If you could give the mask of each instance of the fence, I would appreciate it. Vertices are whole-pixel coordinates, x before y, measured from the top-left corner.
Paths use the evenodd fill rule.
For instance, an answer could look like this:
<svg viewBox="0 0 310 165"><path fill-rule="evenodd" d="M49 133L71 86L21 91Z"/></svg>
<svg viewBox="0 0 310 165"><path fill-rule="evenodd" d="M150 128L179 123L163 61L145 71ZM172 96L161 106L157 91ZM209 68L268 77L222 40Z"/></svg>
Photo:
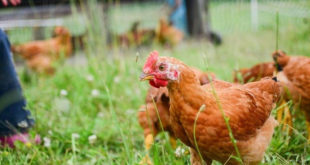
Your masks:
<svg viewBox="0 0 310 165"><path fill-rule="evenodd" d="M275 17L275 13L279 12L281 22L284 24L294 23L296 21L302 21L306 20L310 18L310 0L250 0L246 1L234 0L227 1L211 0L211 10L212 24L214 28L224 33L228 33L236 31L254 31L274 25Z"/></svg>

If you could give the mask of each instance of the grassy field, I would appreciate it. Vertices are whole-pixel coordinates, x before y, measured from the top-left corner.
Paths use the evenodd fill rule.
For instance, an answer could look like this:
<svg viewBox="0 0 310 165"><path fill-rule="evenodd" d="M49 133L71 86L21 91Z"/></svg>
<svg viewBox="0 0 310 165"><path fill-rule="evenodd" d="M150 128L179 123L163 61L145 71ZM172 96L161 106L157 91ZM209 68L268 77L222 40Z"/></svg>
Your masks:
<svg viewBox="0 0 310 165"><path fill-rule="evenodd" d="M50 140L50 147L46 141L45 145L37 145L29 147L19 144L15 150L7 148L0 150L0 164L85 164L137 164L146 153L143 146L143 133L137 121L137 112L139 107L143 102L148 84L138 80L145 58L149 52L155 49L159 51L161 55L172 56L183 60L186 64L216 73L217 77L228 81L232 81L232 71L237 68L248 67L259 62L272 60L270 55L275 49L275 17L274 13L261 13L262 17L257 31L251 30L249 4L245 3L212 3L212 24L215 30L221 33L224 40L223 45L215 47L206 41L186 40L174 49L165 49L155 45L148 48L124 50L105 50L100 37L95 38L89 45L98 49L87 49L88 60L85 65L66 65L58 67L58 72L52 77L32 75L29 77L20 69L20 76L28 103L28 107L36 120L36 125L31 131L31 135L40 134L45 141ZM283 164L310 164L310 148L305 139L306 135L304 117L298 112L294 112L294 130L291 136L281 132L281 125L277 129L265 157L263 164L270 164L274 165ZM310 23L305 19L285 17L280 14L280 35L279 48L284 50L290 54L310 55ZM148 17L143 17L146 26L152 27L157 24L146 19L162 7L153 3L152 5L136 5L118 6L112 11L114 20L113 29L120 32L129 27L130 22L139 17L139 11ZM157 139L150 153L154 163L158 165L165 164L189 164L189 156L176 157L165 134L161 134ZM18 36L11 34L10 38L16 41ZM89 136L96 135L96 140L89 140ZM85 26L92 29L95 35L97 29L90 26ZM126 17L127 12L132 12L134 16ZM205 56L207 60L207 66L202 62ZM160 17L153 17L150 19L155 21ZM186 147L179 142L179 145L186 149ZM137 62L136 55L140 55ZM220 164L216 162L212 164Z"/></svg>

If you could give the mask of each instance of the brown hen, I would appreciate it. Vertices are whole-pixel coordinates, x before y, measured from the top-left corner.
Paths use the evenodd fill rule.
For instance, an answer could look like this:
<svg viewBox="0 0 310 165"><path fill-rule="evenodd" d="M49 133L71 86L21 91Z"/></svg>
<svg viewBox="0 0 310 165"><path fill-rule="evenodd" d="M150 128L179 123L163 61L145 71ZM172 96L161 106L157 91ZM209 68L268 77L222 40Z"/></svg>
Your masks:
<svg viewBox="0 0 310 165"><path fill-rule="evenodd" d="M166 87L156 88L151 86L148 91L146 97L145 101L146 105L142 105L139 110L138 114L139 124L144 129L145 147L148 151L153 142L155 136L163 130L168 132L170 136L170 141L173 148L177 147L176 146L175 138L172 131L170 123L169 106L170 106L169 99L168 90ZM215 79L215 75L212 73L206 73L199 70L195 68L191 68L195 73L199 79L201 85L209 83L209 79ZM215 80L218 81L220 80Z"/></svg>
<svg viewBox="0 0 310 165"><path fill-rule="evenodd" d="M148 91L145 99L146 105L142 105L139 110L138 115L139 124L143 128L144 132L144 143L146 150L150 149L154 141L154 137L159 133L163 131L168 132L172 148L176 149L176 141L175 137L171 128L170 122L169 107L170 106L169 99L168 90L166 87L156 88L151 86ZM209 80L218 81L220 80L215 80L215 75L210 72L206 73L199 70L195 68L191 68L199 79L201 85L209 83ZM140 164L147 164L151 165L153 163L147 155L141 160Z"/></svg>
<svg viewBox="0 0 310 165"><path fill-rule="evenodd" d="M295 106L299 106L301 110L305 113L307 127L308 135L308 140L310 140L310 58L302 56L287 56L285 52L279 50L272 54L273 58L278 66L279 71L277 76L282 85L284 89L285 93L284 93L286 100L292 99L295 105Z"/></svg>
<svg viewBox="0 0 310 165"><path fill-rule="evenodd" d="M197 151L199 150L204 160L209 164L214 160L228 164L239 164L239 162L230 157L236 154L235 150L222 114L222 110L229 119L229 123L242 159L245 164L258 164L263 158L264 153L270 142L277 122L269 115L272 109L279 97L280 93L280 87L273 79L267 79L243 85L229 85L225 88L215 87L216 96L210 90L208 86L201 86L194 72L186 65L182 62L174 58L164 57L158 57L158 52L152 52L144 66L141 80L149 80L151 85L156 86L167 86L170 100L170 119L173 132L175 136L192 149L192 156L194 163L202 163L197 161ZM194 139L193 130L196 116L203 105L205 105L205 109L200 114L196 123L196 139ZM194 145L196 140L198 148ZM217 105L219 100L221 106Z"/></svg>
<svg viewBox="0 0 310 165"><path fill-rule="evenodd" d="M57 27L54 29L54 33L55 37L47 40L38 41L34 41L19 45L13 45L12 48L12 52L18 54L23 57L26 61L27 65L32 69L40 73L47 73L51 74L53 73L55 68L52 65L52 63L59 59L61 56L68 57L71 55L72 51L71 36L69 32L66 28L62 27Z"/></svg>
<svg viewBox="0 0 310 165"><path fill-rule="evenodd" d="M152 44L155 38L155 30L153 29L143 29L139 28L140 22L134 22L132 25L132 26L129 31L124 33L117 36L119 44L123 47L140 46L144 45L148 45Z"/></svg>
<svg viewBox="0 0 310 165"><path fill-rule="evenodd" d="M173 25L169 23L164 19L160 19L159 22L159 24L156 31L156 38L159 43L163 45L165 45L172 46L172 47L177 45L178 44L182 41L184 36L183 32L174 27Z"/></svg>

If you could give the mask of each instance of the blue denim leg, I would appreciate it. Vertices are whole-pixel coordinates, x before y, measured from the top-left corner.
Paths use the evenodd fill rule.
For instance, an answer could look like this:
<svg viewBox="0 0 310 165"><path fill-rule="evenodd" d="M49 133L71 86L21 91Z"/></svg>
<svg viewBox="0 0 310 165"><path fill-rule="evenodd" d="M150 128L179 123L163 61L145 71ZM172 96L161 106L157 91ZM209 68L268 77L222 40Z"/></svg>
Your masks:
<svg viewBox="0 0 310 165"><path fill-rule="evenodd" d="M5 136L14 134L17 132L25 132L34 124L34 120L30 118L31 115L29 111L25 109L26 102L23 96L21 86L17 75L14 66L10 51L10 44L7 37L5 33L0 29L0 136Z"/></svg>

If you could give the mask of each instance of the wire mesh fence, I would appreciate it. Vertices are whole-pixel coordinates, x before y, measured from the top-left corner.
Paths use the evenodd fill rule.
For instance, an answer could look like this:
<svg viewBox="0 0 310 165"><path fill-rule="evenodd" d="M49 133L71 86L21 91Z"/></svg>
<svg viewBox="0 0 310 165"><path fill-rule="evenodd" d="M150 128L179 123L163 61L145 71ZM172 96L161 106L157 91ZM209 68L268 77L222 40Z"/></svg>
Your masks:
<svg viewBox="0 0 310 165"><path fill-rule="evenodd" d="M211 11L212 25L214 29L218 30L223 33L240 32L253 31L261 29L270 28L274 25L275 19L275 13L279 12L281 23L283 25L293 24L297 21L304 21L310 18L310 1L304 0L251 0L245 1L235 0L225 1L211 0Z"/></svg>
<svg viewBox="0 0 310 165"><path fill-rule="evenodd" d="M275 13L279 11L280 19L280 26L286 26L294 24L297 22L309 22L310 16L310 0L209 0L210 5L211 27L216 31L223 35L236 32L251 32L259 30L273 29L275 24ZM159 18L168 17L169 9L164 0L155 1L124 3L117 2L110 6L108 14L109 14L109 21L107 26L109 26L113 33L118 34L128 31L134 22L139 21L141 28L156 28ZM71 17L65 19L64 24L66 26L75 28L70 28L73 32L78 31L86 31L78 29L85 29L86 26L93 27L93 25L86 25L87 21L81 22L74 19L84 14L76 13ZM28 40L22 37L12 37L14 42L21 43ZM99 13L103 11L100 8L98 11L94 11L94 13ZM21 33L18 36L23 33L25 28L20 28ZM101 17L103 13L96 15Z"/></svg>

